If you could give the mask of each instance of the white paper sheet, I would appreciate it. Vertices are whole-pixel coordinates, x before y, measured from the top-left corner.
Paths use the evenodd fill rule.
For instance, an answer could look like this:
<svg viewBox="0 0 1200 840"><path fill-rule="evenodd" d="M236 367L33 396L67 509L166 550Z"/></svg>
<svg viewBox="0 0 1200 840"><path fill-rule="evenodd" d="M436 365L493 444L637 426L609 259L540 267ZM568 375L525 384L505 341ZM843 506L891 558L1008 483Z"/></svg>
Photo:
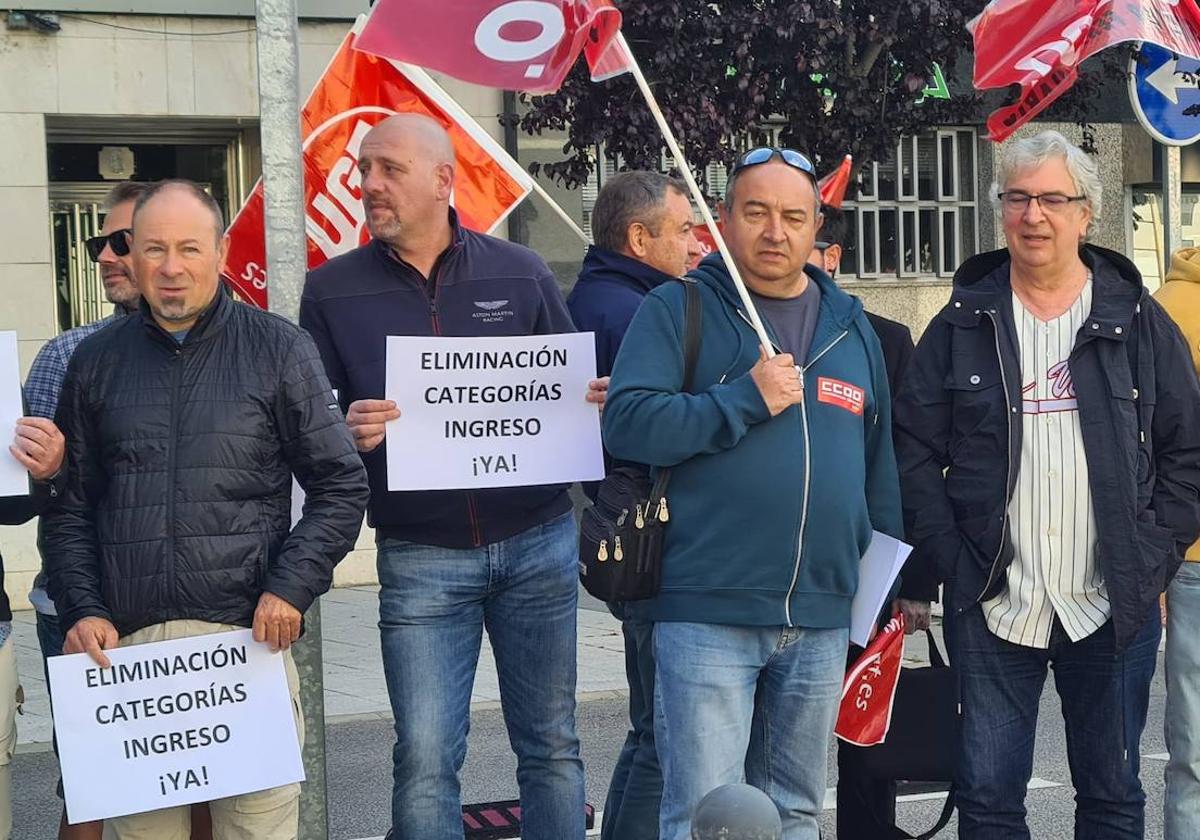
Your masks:
<svg viewBox="0 0 1200 840"><path fill-rule="evenodd" d="M112 668L101 670L87 654L49 657L48 664L68 817L71 824L239 795L302 781L304 772L282 655L254 641L248 629L109 650Z"/></svg>
<svg viewBox="0 0 1200 840"><path fill-rule="evenodd" d="M596 374L594 334L592 333L483 338L387 337L386 397L397 404L402 417L388 424L386 434L388 485L390 491L465 489L553 484L602 479L604 471L598 406L586 401L587 384Z"/></svg>
<svg viewBox="0 0 1200 840"><path fill-rule="evenodd" d="M11 453L8 448L14 436L17 420L24 415L21 386L17 331L0 331L0 446L0 497L29 495L29 482L27 470Z"/></svg>
<svg viewBox="0 0 1200 840"><path fill-rule="evenodd" d="M886 603L888 595L907 558L912 550L912 546L875 530L870 544L860 563L858 589L852 603L850 641L865 648L874 634L877 620Z"/></svg>

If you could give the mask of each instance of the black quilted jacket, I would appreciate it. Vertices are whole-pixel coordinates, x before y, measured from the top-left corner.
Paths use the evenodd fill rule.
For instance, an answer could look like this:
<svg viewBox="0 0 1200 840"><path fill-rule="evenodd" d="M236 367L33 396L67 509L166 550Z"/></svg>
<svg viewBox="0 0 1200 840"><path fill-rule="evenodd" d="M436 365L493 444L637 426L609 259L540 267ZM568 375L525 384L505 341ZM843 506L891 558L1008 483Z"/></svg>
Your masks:
<svg viewBox="0 0 1200 840"><path fill-rule="evenodd" d="M68 440L69 475L60 505L46 519L43 540L51 593L65 629L90 616L109 618L123 635L152 624L186 618L250 627L260 593L270 591L303 611L331 585L333 569L357 538L369 494L365 473L310 336L289 321L238 303L222 292L181 343L156 325L144 303L141 315L128 318L85 339L71 359L55 419ZM291 528L292 473L307 493L303 518Z"/></svg>

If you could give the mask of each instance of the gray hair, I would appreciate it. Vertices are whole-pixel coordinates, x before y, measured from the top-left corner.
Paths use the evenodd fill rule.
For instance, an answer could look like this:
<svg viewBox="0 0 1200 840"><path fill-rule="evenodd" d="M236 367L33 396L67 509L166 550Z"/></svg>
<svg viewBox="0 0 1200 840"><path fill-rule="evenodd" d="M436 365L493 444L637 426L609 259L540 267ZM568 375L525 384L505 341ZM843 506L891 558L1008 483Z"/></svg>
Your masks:
<svg viewBox="0 0 1200 840"><path fill-rule="evenodd" d="M647 171L631 171L618 174L607 180L598 195L594 205L591 224L595 245L610 251L621 252L627 246L629 226L639 222L647 227L655 237L660 235L661 219L668 190L673 190L686 197L689 190L680 180L658 173Z"/></svg>
<svg viewBox="0 0 1200 840"><path fill-rule="evenodd" d="M999 195L1009 180L1016 172L1039 167L1051 158L1059 158L1063 160L1075 186L1076 194L1084 196L1094 222L1100 218L1102 207L1102 184L1099 177L1097 164L1087 153L1069 141L1059 131L1047 130L1036 135L1013 141L1005 146L1000 156L996 172L996 178L991 187L991 200L997 215L1001 210Z"/></svg>

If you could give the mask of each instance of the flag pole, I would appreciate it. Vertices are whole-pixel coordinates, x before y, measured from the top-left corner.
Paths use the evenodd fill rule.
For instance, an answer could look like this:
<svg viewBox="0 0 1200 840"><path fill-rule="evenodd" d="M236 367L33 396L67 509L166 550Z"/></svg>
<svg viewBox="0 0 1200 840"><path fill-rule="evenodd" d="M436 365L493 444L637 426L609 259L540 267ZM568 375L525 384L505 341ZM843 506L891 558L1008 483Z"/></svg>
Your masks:
<svg viewBox="0 0 1200 840"><path fill-rule="evenodd" d="M728 270L754 329L767 356L772 358L775 354L772 343L726 244L711 214L704 196L692 174L691 169L642 72L639 64L622 33L618 32L617 37L630 59L629 68L650 109L692 195L700 210L703 219L712 233L715 242Z"/></svg>
<svg viewBox="0 0 1200 840"><path fill-rule="evenodd" d="M591 246L592 242L588 236L566 212L545 190L536 179L532 179L533 191L547 203L550 207L569 228L586 244Z"/></svg>

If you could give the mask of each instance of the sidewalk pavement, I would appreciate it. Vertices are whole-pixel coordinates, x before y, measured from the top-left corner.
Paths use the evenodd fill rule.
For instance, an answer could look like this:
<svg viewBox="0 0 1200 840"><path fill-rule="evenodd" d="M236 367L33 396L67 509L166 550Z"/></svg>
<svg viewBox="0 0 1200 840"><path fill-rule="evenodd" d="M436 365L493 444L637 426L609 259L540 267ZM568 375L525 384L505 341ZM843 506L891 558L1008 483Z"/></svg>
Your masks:
<svg viewBox="0 0 1200 840"><path fill-rule="evenodd" d="M322 598L322 615L326 721L331 724L358 719L391 719L391 715L382 665L378 628L378 586L334 589ZM578 668L577 697L581 701L622 696L627 692L621 625L602 604L581 591L578 618ZM19 743L23 752L48 749L52 731L49 702L32 611L20 611L14 614L13 636L21 679L25 692L24 714L18 719ZM494 659L485 633L472 696L472 709L498 708L500 698ZM925 636L918 633L906 640L905 664L927 663Z"/></svg>

